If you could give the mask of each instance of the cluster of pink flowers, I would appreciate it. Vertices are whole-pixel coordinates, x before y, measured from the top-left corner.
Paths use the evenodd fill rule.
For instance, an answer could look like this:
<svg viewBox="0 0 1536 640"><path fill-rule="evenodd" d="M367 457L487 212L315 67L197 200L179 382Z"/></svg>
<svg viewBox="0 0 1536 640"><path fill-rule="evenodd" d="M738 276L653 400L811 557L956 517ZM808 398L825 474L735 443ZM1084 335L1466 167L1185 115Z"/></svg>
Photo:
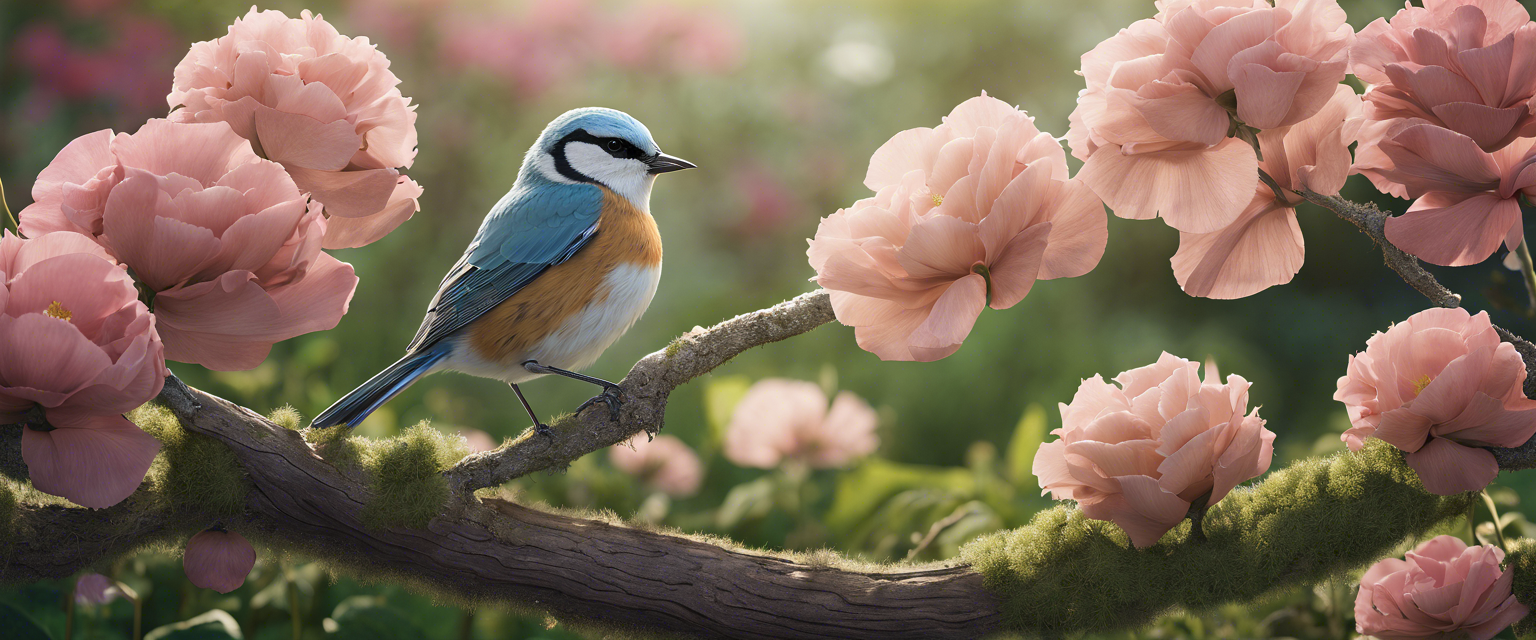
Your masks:
<svg viewBox="0 0 1536 640"><path fill-rule="evenodd" d="M120 11L116 7L104 6L98 11L82 6L72 18L89 21L99 30L112 35L100 46L86 46L70 40L70 32L80 30L76 25L51 22L34 22L19 30L9 48L10 58L31 81L31 90L25 99L37 112L52 112L58 101L97 101L111 105L114 118L139 119L163 110L164 84L160 65L172 63L179 46L169 25L161 21Z"/></svg>
<svg viewBox="0 0 1536 640"><path fill-rule="evenodd" d="M1536 435L1536 402L1522 393L1527 374L1524 362L1512 344L1501 341L1485 311L1474 316L1462 309L1435 309L1420 312L1369 339L1365 351L1350 357L1347 374L1339 379L1335 399L1346 404L1353 427L1341 436L1351 449L1359 450L1367 438L1376 437L1408 453L1406 462L1417 471L1427 491L1442 495L1481 490L1494 480L1499 470L1494 455L1483 447L1516 447Z"/></svg>
<svg viewBox="0 0 1536 640"><path fill-rule="evenodd" d="M1487 259L1502 245L1513 251L1523 240L1520 198L1536 193L1536 172L1527 170L1536 160L1536 66L1529 63L1536 46L1536 24L1517 0L1426 0L1423 7L1408 6L1389 20L1379 19L1361 31L1352 52L1353 73L1368 84L1355 166L1383 192L1415 201L1405 214L1387 220L1386 235L1395 245L1428 262L1449 266L1471 265Z"/></svg>
<svg viewBox="0 0 1536 640"><path fill-rule="evenodd" d="M831 302L839 322L855 328L858 345L885 360L934 361L957 352L983 308L1008 309L1022 300L1038 279L1082 276L1097 265L1107 243L1107 222L1102 203L1081 181L1070 179L1063 149L1051 135L1037 130L1031 116L986 94L958 105L939 127L911 129L898 134L874 152L864 184L877 193L823 219L807 252L817 283L831 291Z"/></svg>
<svg viewBox="0 0 1536 640"><path fill-rule="evenodd" d="M1113 386L1098 376L1083 381L1070 404L1061 404L1062 427L1052 431L1060 439L1040 445L1032 466L1044 493L1056 499L1075 499L1086 517L1115 522L1137 547L1149 547L1185 519L1193 504L1202 500L1212 506L1239 484L1266 472L1272 462L1274 433L1266 429L1256 410L1247 411L1249 382L1234 374L1222 382L1214 363L1206 363L1205 380L1199 378L1199 364L1164 352L1156 363L1119 374Z"/></svg>
<svg viewBox="0 0 1536 640"><path fill-rule="evenodd" d="M809 468L839 468L878 449L878 415L865 400L849 391L839 392L829 407L826 393L815 383L788 379L768 378L755 383L736 406L725 434L723 452L727 458L739 466L772 469L786 463Z"/></svg>
<svg viewBox="0 0 1536 640"><path fill-rule="evenodd" d="M616 468L632 476L656 490L676 498L688 497L698 492L704 476L703 464L696 453L683 441L673 436L665 435L652 436L642 433L610 449L610 458Z"/></svg>
<svg viewBox="0 0 1536 640"><path fill-rule="evenodd" d="M1442 535L1422 543L1403 559L1389 558L1376 563L1362 576L1354 607L1357 632L1384 640L1437 637L1488 640L1529 613L1529 609L1512 594L1513 572L1500 568L1505 556L1504 550L1488 545L1469 546L1455 537Z"/></svg>
<svg viewBox="0 0 1536 640"><path fill-rule="evenodd" d="M149 120L135 134L100 131L75 138L39 175L32 188L33 203L19 213L21 236L0 236L0 424L23 424L22 453L35 488L95 509L111 506L131 495L141 483L161 445L122 415L156 396L165 382L167 358L227 371L259 366L275 342L335 326L347 308L358 280L350 267L322 251L375 241L413 213L419 188L397 173L415 155L415 117L383 55L362 39L346 39L315 15L291 20L279 12L253 12L233 25L227 38L196 44L176 71L170 103L183 106L168 119Z"/></svg>

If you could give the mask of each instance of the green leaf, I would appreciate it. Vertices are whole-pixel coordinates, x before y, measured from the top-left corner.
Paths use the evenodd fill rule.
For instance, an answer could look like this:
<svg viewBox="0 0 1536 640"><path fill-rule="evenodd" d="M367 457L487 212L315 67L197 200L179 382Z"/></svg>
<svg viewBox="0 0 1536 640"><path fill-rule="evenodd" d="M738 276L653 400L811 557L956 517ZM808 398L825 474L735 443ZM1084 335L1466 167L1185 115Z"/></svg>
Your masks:
<svg viewBox="0 0 1536 640"><path fill-rule="evenodd" d="M151 630L144 636L144 640L243 640L242 632L233 617L226 611L215 609L190 619Z"/></svg>
<svg viewBox="0 0 1536 640"><path fill-rule="evenodd" d="M18 640L51 640L50 634L32 618L24 612L7 603L0 602L0 629L4 629L4 638Z"/></svg>
<svg viewBox="0 0 1536 640"><path fill-rule="evenodd" d="M716 515L716 525L723 529L731 529L745 520L762 518L768 514L775 504L774 495L775 486L771 476L763 476L756 480L738 485L732 488L722 503Z"/></svg>
<svg viewBox="0 0 1536 640"><path fill-rule="evenodd" d="M328 638L351 640L416 640L425 636L425 632L393 609L385 606L384 598L375 596L352 596L342 601L334 610L331 617L322 622Z"/></svg>
<svg viewBox="0 0 1536 640"><path fill-rule="evenodd" d="M712 442L717 444L723 442L725 432L728 427L736 406L744 396L753 382L745 376L717 376L709 379L704 388L703 403Z"/></svg>
<svg viewBox="0 0 1536 640"><path fill-rule="evenodd" d="M977 491L975 475L965 468L946 468L896 463L876 458L866 458L858 467L839 476L833 503L824 519L826 524L832 531L849 531L872 515L887 501L905 491L915 489L951 493L968 499Z"/></svg>
<svg viewBox="0 0 1536 640"><path fill-rule="evenodd" d="M1047 434L1047 415L1045 409L1040 404L1033 404L1028 405L1009 443L1005 461L1007 477L1016 486L1029 486L1033 484L1032 466L1035 455Z"/></svg>

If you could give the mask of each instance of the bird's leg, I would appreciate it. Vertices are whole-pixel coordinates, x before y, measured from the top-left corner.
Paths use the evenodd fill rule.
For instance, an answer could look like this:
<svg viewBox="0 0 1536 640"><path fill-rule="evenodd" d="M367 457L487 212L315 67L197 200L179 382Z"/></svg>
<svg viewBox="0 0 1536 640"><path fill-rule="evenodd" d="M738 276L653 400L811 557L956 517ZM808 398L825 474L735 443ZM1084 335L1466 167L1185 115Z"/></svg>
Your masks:
<svg viewBox="0 0 1536 640"><path fill-rule="evenodd" d="M547 425L541 422L530 404L526 399L517 384L513 383L509 383L534 424L535 433L539 435L552 438L553 436L553 430Z"/></svg>
<svg viewBox="0 0 1536 640"><path fill-rule="evenodd" d="M595 396L584 403L575 410L578 414L587 407L599 402L603 402L608 406L611 420L618 420L622 394L622 390L617 384L598 378L554 367L547 366L532 360L523 363L524 369L534 374L549 374L558 375L600 386L604 389L599 395Z"/></svg>

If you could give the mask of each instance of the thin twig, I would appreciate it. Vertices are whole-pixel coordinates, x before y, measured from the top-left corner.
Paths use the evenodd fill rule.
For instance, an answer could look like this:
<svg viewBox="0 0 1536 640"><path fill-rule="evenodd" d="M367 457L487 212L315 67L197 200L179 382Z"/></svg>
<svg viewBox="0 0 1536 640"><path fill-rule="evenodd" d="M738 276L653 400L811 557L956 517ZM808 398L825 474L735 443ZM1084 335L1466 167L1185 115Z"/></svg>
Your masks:
<svg viewBox="0 0 1536 640"><path fill-rule="evenodd" d="M1533 265L1532 256L1528 246L1528 240L1523 240L1516 250L1520 261L1524 284L1528 295L1529 307L1528 315L1536 315L1536 265Z"/></svg>
<svg viewBox="0 0 1536 640"><path fill-rule="evenodd" d="M1502 549L1508 550L1504 535L1502 531L1502 526L1495 502L1485 489L1480 492L1485 507L1489 510L1492 520L1499 546Z"/></svg>
<svg viewBox="0 0 1536 640"><path fill-rule="evenodd" d="M1397 272L1404 281L1417 290L1438 307L1460 307L1462 297L1440 284L1433 275L1426 271L1415 257L1399 249L1386 238L1384 228L1388 215L1373 205L1355 203L1336 196L1327 196L1308 190L1301 190L1301 195L1309 201L1332 211L1340 217L1354 224L1381 248L1387 266Z"/></svg>
<svg viewBox="0 0 1536 640"><path fill-rule="evenodd" d="M0 208L4 209L6 216L6 220L8 223L8 228L19 235L19 223L17 219L10 209L5 196L3 181L0 181Z"/></svg>

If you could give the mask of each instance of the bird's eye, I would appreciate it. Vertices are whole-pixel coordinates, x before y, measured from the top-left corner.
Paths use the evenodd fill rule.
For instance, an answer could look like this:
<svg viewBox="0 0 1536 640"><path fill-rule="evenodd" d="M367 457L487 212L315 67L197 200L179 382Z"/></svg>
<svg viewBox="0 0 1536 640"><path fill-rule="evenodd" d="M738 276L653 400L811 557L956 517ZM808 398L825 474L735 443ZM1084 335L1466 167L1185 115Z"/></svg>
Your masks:
<svg viewBox="0 0 1536 640"><path fill-rule="evenodd" d="M606 150L611 153L617 153L623 151L625 146L623 141L616 139L610 139L606 141L605 146Z"/></svg>

